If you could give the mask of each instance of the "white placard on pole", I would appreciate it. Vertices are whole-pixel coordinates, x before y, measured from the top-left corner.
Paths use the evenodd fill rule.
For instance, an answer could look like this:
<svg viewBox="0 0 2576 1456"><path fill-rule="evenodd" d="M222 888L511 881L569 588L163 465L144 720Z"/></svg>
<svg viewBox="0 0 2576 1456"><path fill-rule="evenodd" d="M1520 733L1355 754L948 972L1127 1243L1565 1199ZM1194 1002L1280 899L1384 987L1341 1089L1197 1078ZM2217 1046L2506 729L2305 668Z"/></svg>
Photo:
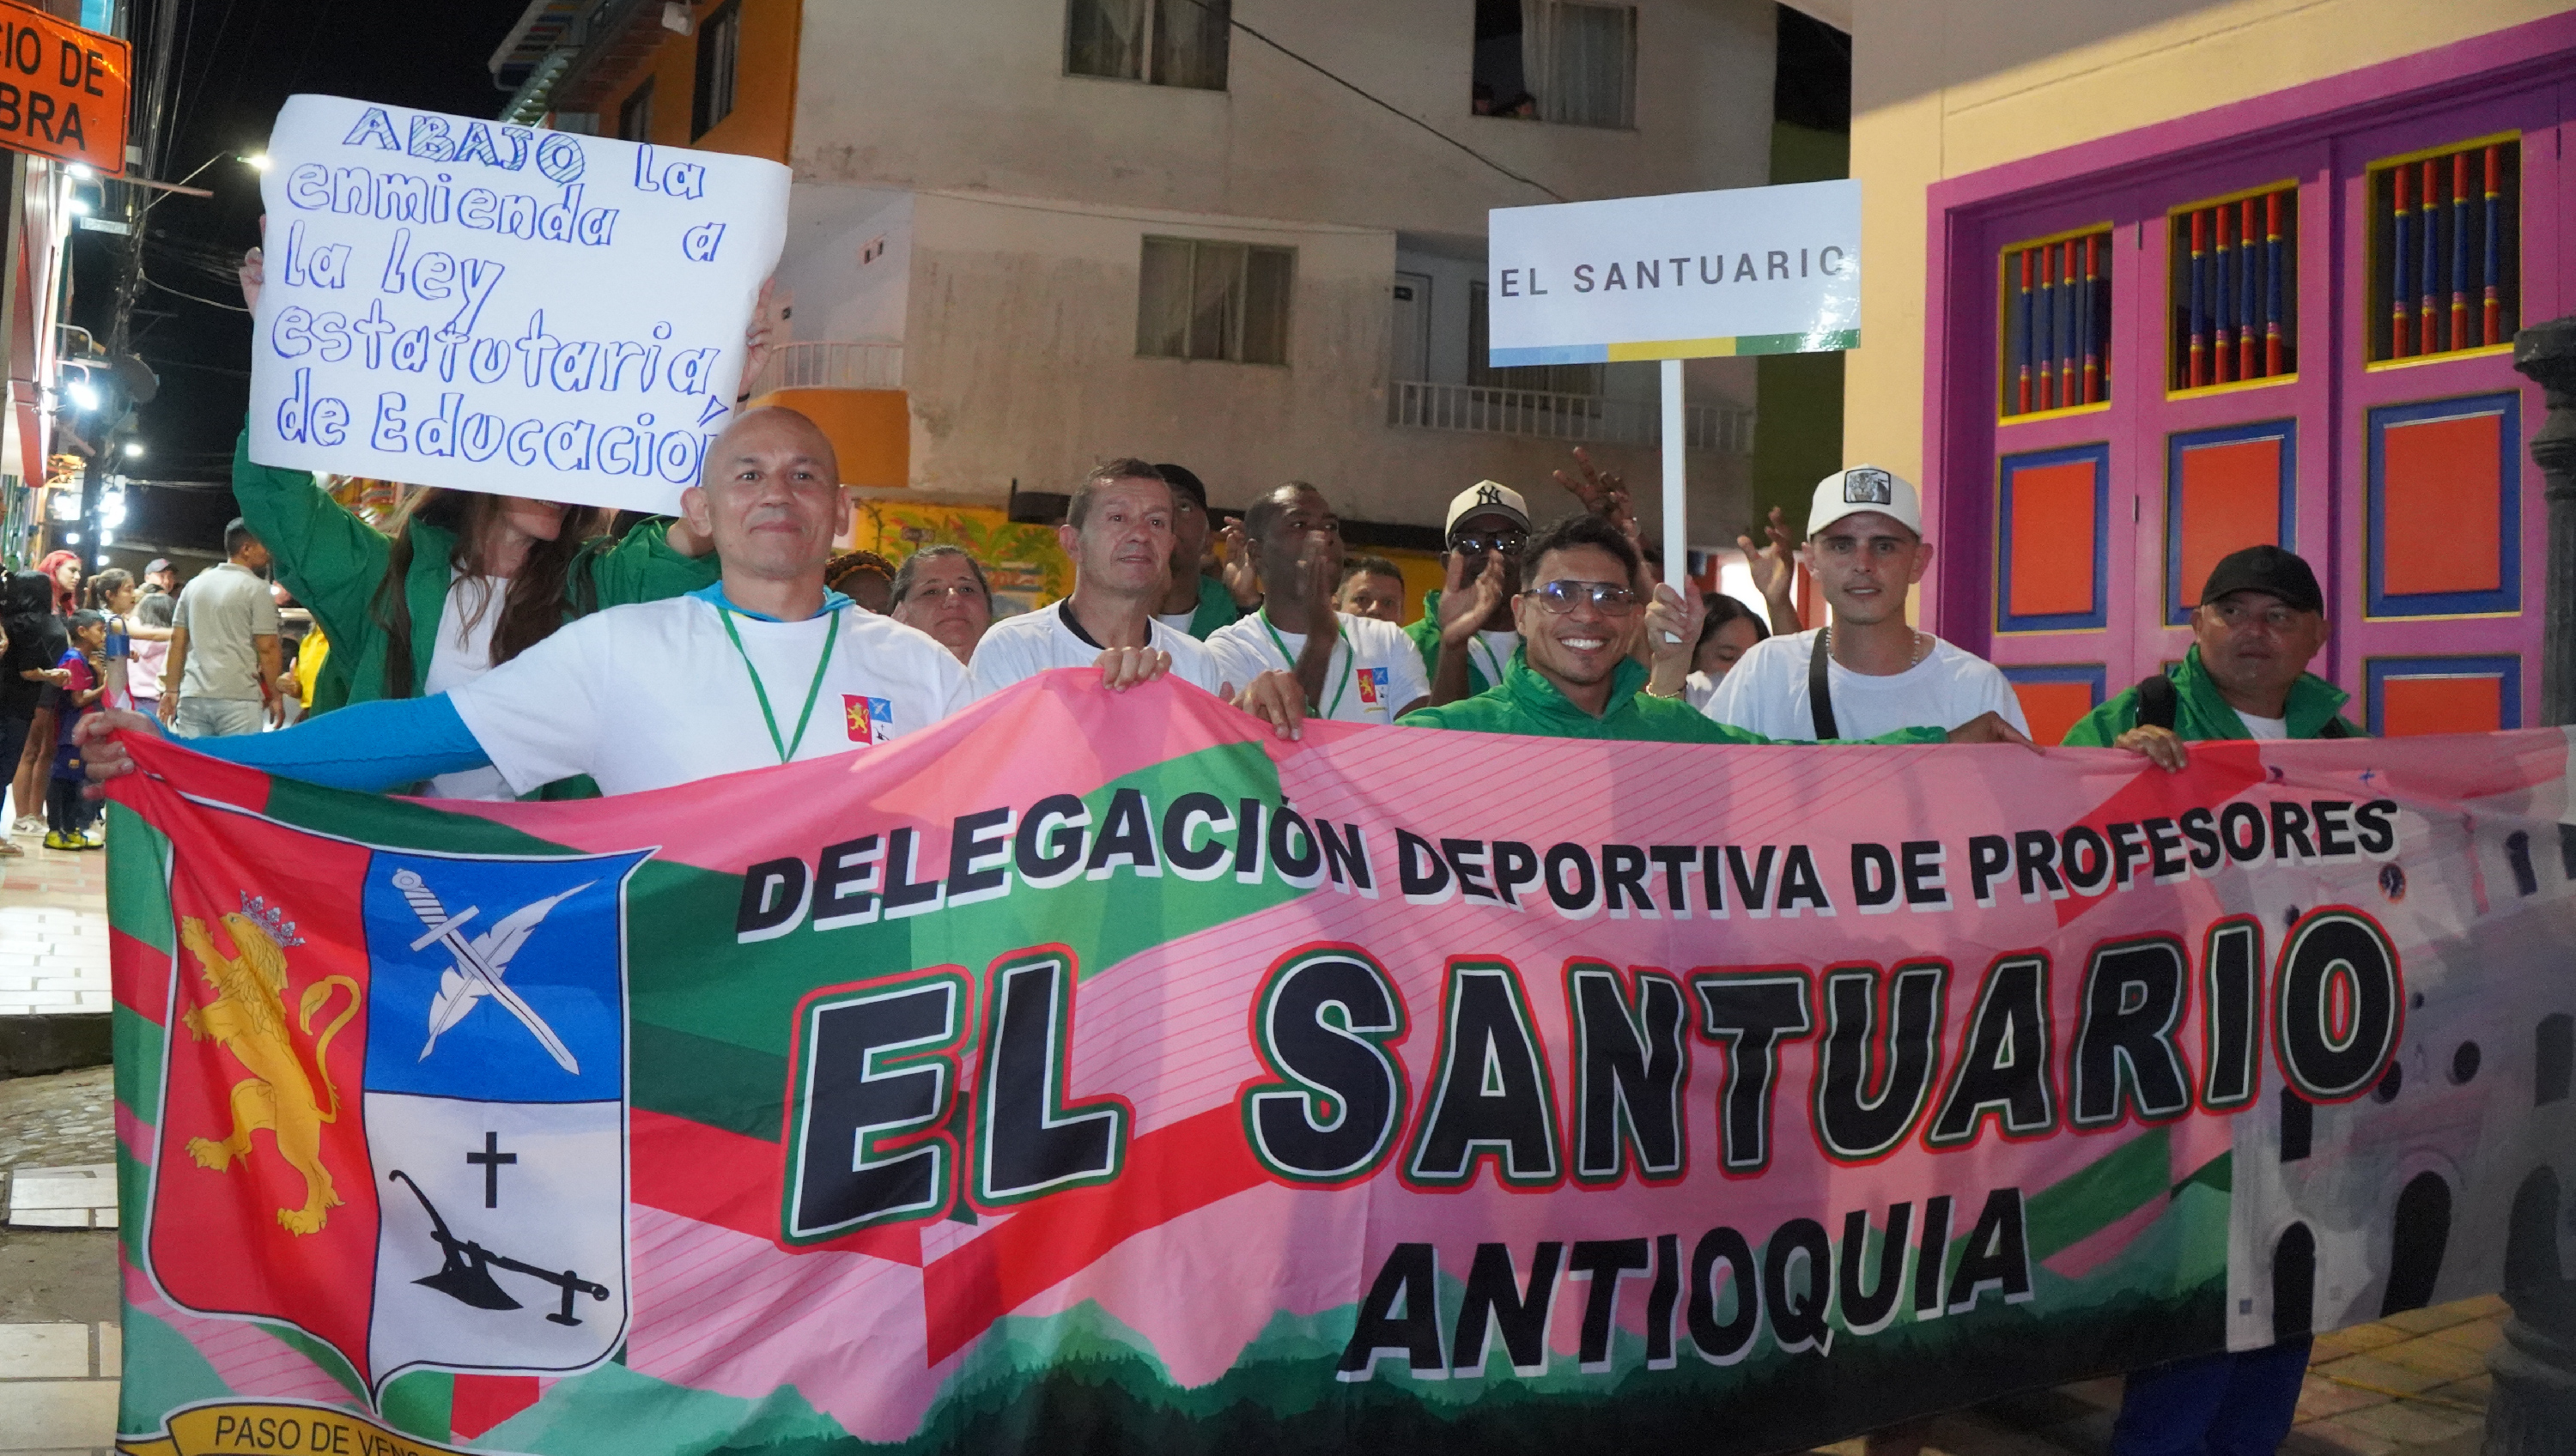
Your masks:
<svg viewBox="0 0 2576 1456"><path fill-rule="evenodd" d="M1489 216L1489 364L1495 367L1661 360L1665 579L1678 589L1687 575L1681 359L1845 350L1859 343L1860 183L1835 181L1492 210Z"/></svg>
<svg viewBox="0 0 2576 1456"><path fill-rule="evenodd" d="M267 152L264 286L254 316L250 456L262 464L644 511L670 512L734 409L750 313L783 245L789 169L764 159L671 149L315 95L294 95L280 112Z"/></svg>

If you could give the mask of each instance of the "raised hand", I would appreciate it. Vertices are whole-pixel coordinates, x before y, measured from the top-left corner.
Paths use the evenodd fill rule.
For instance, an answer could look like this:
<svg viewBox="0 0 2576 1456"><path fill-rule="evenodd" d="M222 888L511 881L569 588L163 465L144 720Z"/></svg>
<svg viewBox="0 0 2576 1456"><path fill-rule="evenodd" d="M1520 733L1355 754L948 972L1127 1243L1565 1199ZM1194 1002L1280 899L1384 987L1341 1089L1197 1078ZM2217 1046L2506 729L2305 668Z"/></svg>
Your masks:
<svg viewBox="0 0 2576 1456"><path fill-rule="evenodd" d="M1783 508L1773 506L1763 526L1767 541L1758 547L1750 534L1740 535L1737 543L1745 558L1755 586L1767 601L1786 602L1794 592L1796 546L1787 527Z"/></svg>
<svg viewBox="0 0 2576 1456"><path fill-rule="evenodd" d="M1504 563L1499 553L1488 553L1484 566L1471 583L1466 580L1467 558L1464 552L1451 552L1448 556L1439 613L1440 638L1444 647L1463 647L1500 604L1503 598Z"/></svg>
<svg viewBox="0 0 2576 1456"><path fill-rule="evenodd" d="M1586 510L1603 518L1633 542L1641 539L1629 492L1620 473L1597 470L1584 447L1578 446L1572 451L1579 474L1571 477L1563 470L1554 471L1554 480L1578 499Z"/></svg>
<svg viewBox="0 0 2576 1456"><path fill-rule="evenodd" d="M1684 594L1665 584L1651 588L1651 599L1645 613L1646 639L1650 670L1649 691L1664 697L1680 697L1688 676L1706 614L1705 602L1696 590Z"/></svg>
<svg viewBox="0 0 2576 1456"><path fill-rule="evenodd" d="M263 250L255 246L247 251L237 269L237 276L246 306L255 310L264 284L264 263Z"/></svg>
<svg viewBox="0 0 2576 1456"><path fill-rule="evenodd" d="M773 302L775 282L773 278L763 280L746 333L746 356L740 387L744 399L758 380L771 351L777 323Z"/></svg>
<svg viewBox="0 0 2576 1456"><path fill-rule="evenodd" d="M1225 520L1219 532L1224 547L1221 580L1237 607L1247 611L1263 602L1257 563L1240 518ZM1190 569L1195 570L1197 565L1191 562Z"/></svg>

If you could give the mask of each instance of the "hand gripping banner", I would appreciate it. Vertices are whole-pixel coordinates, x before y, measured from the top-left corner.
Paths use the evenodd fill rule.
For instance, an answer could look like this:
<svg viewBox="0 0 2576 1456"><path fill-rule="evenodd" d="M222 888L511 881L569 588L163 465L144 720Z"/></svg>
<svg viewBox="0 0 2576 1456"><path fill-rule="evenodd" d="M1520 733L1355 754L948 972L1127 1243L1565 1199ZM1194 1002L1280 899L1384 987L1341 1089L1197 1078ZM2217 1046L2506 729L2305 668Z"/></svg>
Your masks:
<svg viewBox="0 0 2576 1456"><path fill-rule="evenodd" d="M1916 1413L2197 1352L2253 1347L2499 1288L2510 1271L2572 1267L2565 1199L2576 1184L2575 822L2565 734L2200 747L2180 776L2106 750L1659 747L1310 724L1295 744L1180 684L1106 694L1087 673L1053 673L929 732L841 757L604 801L440 806L309 789L147 741L111 812L128 1451L897 1452L1598 1449L1611 1440L1751 1453L1813 1444Z"/></svg>

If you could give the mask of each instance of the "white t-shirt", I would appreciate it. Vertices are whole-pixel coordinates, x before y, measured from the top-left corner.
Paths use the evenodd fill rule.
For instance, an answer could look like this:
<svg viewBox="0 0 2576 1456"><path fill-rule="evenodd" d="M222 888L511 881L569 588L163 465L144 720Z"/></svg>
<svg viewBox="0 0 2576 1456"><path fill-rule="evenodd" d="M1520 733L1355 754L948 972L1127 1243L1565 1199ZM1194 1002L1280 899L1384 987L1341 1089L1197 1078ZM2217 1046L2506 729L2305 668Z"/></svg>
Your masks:
<svg viewBox="0 0 2576 1456"><path fill-rule="evenodd" d="M1157 614L1153 620L1177 633L1188 635L1190 627L1196 616L1195 610L1172 614Z"/></svg>
<svg viewBox="0 0 2576 1456"><path fill-rule="evenodd" d="M668 786L779 763L745 659L757 670L781 739L794 744L793 759L808 760L872 746L932 726L967 703L964 670L947 649L917 629L850 607L793 623L733 614L742 652L727 638L720 607L695 596L608 608L585 617L451 693L453 705L510 787L522 793L562 778L588 773L608 795ZM796 724L835 618L838 632L801 742Z"/></svg>
<svg viewBox="0 0 2576 1456"><path fill-rule="evenodd" d="M455 572L444 598L433 653L424 681L425 694L448 693L483 675L490 667L491 646L509 587L509 578L485 577L469 582L464 573ZM497 768L486 767L433 777L429 783L426 797L504 802L515 797ZM479 604L480 610L469 623L465 609L466 604Z"/></svg>
<svg viewBox="0 0 2576 1456"><path fill-rule="evenodd" d="M1418 646L1401 628L1375 618L1337 613L1340 635L1324 678L1319 715L1334 721L1379 724L1393 722L1395 713L1430 694ZM1305 649L1306 635L1278 630L1261 611L1213 632L1206 644L1225 680L1241 688L1263 671L1294 671L1297 656Z"/></svg>
<svg viewBox="0 0 2576 1456"><path fill-rule="evenodd" d="M1512 630L1486 630L1478 632L1468 646L1468 658L1474 672L1482 675L1488 688L1501 684L1514 654L1520 647L1520 633Z"/></svg>
<svg viewBox="0 0 2576 1456"><path fill-rule="evenodd" d="M1854 673L1837 662L1829 665L1829 687L1840 740L1866 739L1910 727L1954 728L1992 710L2026 734L2028 725L2011 685L1996 666L1935 637L1923 660L1904 672L1883 677ZM1774 738L1805 740L1816 738L1808 693L1809 666L1818 634L1817 630L1766 639L1745 652L1721 682L1703 712L1712 720Z"/></svg>
<svg viewBox="0 0 2576 1456"><path fill-rule="evenodd" d="M1705 713L1709 702L1715 695L1720 679L1713 679L1705 672L1695 670L1686 675L1684 699L1692 709Z"/></svg>
<svg viewBox="0 0 2576 1456"><path fill-rule="evenodd" d="M2265 741L2286 741L2289 737L2285 719L2262 717L2245 713L2240 710L2237 715L2245 727L2251 739Z"/></svg>
<svg viewBox="0 0 2576 1456"><path fill-rule="evenodd" d="M1064 667L1094 666L1104 649L1074 634L1063 616L1064 601L1059 603L993 624L975 646L970 672L969 701L978 701L1041 672ZM1171 675L1215 694L1223 679L1205 644L1156 620L1150 623L1150 645L1172 656Z"/></svg>

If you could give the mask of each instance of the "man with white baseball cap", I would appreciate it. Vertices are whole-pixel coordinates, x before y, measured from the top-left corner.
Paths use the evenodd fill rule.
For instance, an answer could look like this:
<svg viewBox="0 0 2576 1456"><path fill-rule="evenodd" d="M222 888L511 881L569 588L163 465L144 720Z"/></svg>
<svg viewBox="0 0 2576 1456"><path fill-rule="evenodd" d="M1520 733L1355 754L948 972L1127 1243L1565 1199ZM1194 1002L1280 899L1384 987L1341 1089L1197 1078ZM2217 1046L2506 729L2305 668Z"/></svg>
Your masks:
<svg viewBox="0 0 2576 1456"><path fill-rule="evenodd" d="M2027 742L2027 723L2008 680L1991 664L1912 626L1906 616L1908 590L1929 567L1934 547L1921 537L1922 501L1914 484L1878 466L1858 465L1828 476L1815 489L1801 557L1832 609L1830 627L1769 638L1745 652L1704 709L1715 721L1783 740L1862 739L1921 724L1953 729L1990 713L2010 727L2009 739Z"/></svg>
<svg viewBox="0 0 2576 1456"><path fill-rule="evenodd" d="M1450 703L1485 691L1500 682L1520 643L1511 604L1521 587L1522 554L1530 537L1531 523L1522 494L1495 481L1483 480L1452 497L1444 526L1446 576L1443 590L1427 593L1422 617L1406 630L1420 650L1433 704Z"/></svg>

